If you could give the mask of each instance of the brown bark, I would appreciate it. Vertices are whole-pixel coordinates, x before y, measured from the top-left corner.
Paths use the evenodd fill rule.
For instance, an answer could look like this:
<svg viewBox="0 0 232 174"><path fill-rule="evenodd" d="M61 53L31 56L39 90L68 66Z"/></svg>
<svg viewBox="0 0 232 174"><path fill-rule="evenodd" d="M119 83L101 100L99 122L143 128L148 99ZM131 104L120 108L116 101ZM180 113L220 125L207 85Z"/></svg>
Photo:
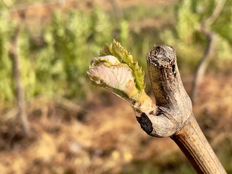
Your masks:
<svg viewBox="0 0 232 174"><path fill-rule="evenodd" d="M176 55L173 48L166 46L158 46L151 50L148 56L148 69L152 86L156 101L157 107L155 113L151 112L148 114L142 113L136 117L141 126L149 135L159 137L171 137L184 153L198 173L203 174L226 174L226 172L219 161L205 137L200 128L193 115L192 108L192 103L183 86L180 76L176 60Z"/></svg>
<svg viewBox="0 0 232 174"><path fill-rule="evenodd" d="M26 113L25 95L25 91L23 85L21 77L21 66L19 48L19 39L20 29L18 28L13 39L12 43L12 47L10 51L10 56L12 60L13 76L15 84L16 96L18 108L18 119L19 119L25 135L28 136L29 136L30 132L30 129Z"/></svg>
<svg viewBox="0 0 232 174"><path fill-rule="evenodd" d="M179 132L172 136L172 138L189 160L198 173L203 174L224 174L226 173L223 167L216 156L207 140L201 130L194 116L191 116L187 123Z"/></svg>

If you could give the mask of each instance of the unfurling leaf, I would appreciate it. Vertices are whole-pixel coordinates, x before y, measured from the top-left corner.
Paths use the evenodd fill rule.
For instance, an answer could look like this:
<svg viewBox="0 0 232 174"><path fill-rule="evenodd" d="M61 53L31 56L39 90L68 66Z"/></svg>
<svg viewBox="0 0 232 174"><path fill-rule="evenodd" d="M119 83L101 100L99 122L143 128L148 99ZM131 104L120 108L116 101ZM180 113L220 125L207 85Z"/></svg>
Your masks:
<svg viewBox="0 0 232 174"><path fill-rule="evenodd" d="M153 104L151 100L145 92L144 77L144 73L140 67L139 68L138 62L133 59L132 55L117 42L113 40L113 43L108 46L101 52L100 57L97 57L92 60L91 64L87 73L91 81L98 85L109 89L117 95L128 101L137 110L144 112L149 110L153 110Z"/></svg>
<svg viewBox="0 0 232 174"><path fill-rule="evenodd" d="M113 56L104 56L102 57L94 58L89 69L88 74L91 80L98 85L109 88L113 89L113 91L119 95L122 93L129 98L136 96L139 92L136 87L132 71L129 67L128 65L119 62L117 58Z"/></svg>
<svg viewBox="0 0 232 174"><path fill-rule="evenodd" d="M140 68L136 60L134 60L133 56L124 48L122 47L120 43L114 40L113 43L112 43L104 48L101 52L100 55L101 56L111 55L115 57L122 63L123 63L127 64L132 71L134 77L135 83L139 91L143 91L145 89L144 78L144 71L143 73L141 66Z"/></svg>

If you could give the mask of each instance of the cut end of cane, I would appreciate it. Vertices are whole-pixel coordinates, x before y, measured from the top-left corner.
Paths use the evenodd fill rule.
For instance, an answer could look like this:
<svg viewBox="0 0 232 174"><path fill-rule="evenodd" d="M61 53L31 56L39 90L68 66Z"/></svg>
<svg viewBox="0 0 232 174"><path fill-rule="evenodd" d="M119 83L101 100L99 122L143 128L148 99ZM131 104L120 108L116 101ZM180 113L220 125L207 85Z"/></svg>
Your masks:
<svg viewBox="0 0 232 174"><path fill-rule="evenodd" d="M172 47L168 46L156 46L149 52L148 57L148 62L154 65L159 67L163 67L165 68L171 65L175 64L176 56L175 51Z"/></svg>

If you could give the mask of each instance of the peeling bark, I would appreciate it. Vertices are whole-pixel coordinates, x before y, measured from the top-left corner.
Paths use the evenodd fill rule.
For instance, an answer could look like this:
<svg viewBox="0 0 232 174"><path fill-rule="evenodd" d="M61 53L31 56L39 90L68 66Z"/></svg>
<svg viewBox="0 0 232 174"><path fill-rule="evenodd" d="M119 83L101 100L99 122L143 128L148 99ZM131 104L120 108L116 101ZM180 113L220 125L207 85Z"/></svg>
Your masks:
<svg viewBox="0 0 232 174"><path fill-rule="evenodd" d="M166 46L159 46L152 49L148 56L148 69L153 90L156 99L156 103L158 108L155 115L151 115L147 117L149 120L143 121L139 121L142 128L146 128L152 124L153 131L152 132L144 130L150 135L160 137L165 137L170 136L184 153L198 173L203 174L226 174L226 172L206 139L193 115L191 101L184 88L180 76L176 60L176 55L174 49L170 47ZM142 114L140 118L141 119L145 116ZM151 123L151 124L148 124L150 120Z"/></svg>

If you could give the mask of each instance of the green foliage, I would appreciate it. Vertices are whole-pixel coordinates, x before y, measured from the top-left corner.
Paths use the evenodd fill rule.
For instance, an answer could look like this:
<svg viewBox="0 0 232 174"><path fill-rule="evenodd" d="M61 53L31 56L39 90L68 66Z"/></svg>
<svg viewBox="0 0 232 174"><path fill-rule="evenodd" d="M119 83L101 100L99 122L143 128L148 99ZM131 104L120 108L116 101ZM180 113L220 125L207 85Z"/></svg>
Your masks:
<svg viewBox="0 0 232 174"><path fill-rule="evenodd" d="M4 9L1 13L0 18L0 92L0 97L1 101L11 101L14 97L12 86L12 77L11 79L12 73L12 68L11 61L9 56L10 42L9 42L13 33L14 29L14 25L11 23L9 23L10 19L10 17L6 10L5 12Z"/></svg>
<svg viewBox="0 0 232 174"><path fill-rule="evenodd" d="M191 40L193 37L194 32L199 29L200 25L199 20L199 16L191 10L191 1L183 1L182 4L180 4L178 8L177 15L178 22L176 27L177 37L184 42L187 43L191 42Z"/></svg>
<svg viewBox="0 0 232 174"><path fill-rule="evenodd" d="M48 83L48 88L45 86L42 90L50 89L51 96L59 92L63 95L70 98L76 97L81 98L87 93L86 89L85 76L91 57L98 52L100 46L107 42L111 39L112 32L110 24L109 19L106 14L99 10L96 10L94 13L86 15L84 12L78 11L73 12L65 14L58 12L55 14L51 25L46 28L44 36L47 46L43 52L41 58L35 58L38 60L37 67L37 72L39 80L43 81L41 85L47 84L43 82L51 81L51 84ZM46 64L46 60L51 63ZM42 93L39 90L38 93ZM58 85L53 85L56 83Z"/></svg>
<svg viewBox="0 0 232 174"><path fill-rule="evenodd" d="M196 0L184 1L184 0L176 5L176 25L171 28L167 28L161 34L161 40L170 45L174 46L177 50L179 63L182 69L192 72L195 68L200 59L203 55L205 51L208 44L208 41L205 35L201 32L200 28L203 23L211 16L218 2L219 1L213 0ZM211 30L215 32L218 38L218 44L214 56L220 58L214 61L223 61L223 59L231 59L232 50L231 47L231 36L232 17L231 10L232 4L228 0L222 12L215 22L211 27Z"/></svg>
<svg viewBox="0 0 232 174"><path fill-rule="evenodd" d="M129 33L129 25L128 21L124 20L123 19L120 23L120 40L122 44L127 46L129 42L128 43Z"/></svg>
<svg viewBox="0 0 232 174"><path fill-rule="evenodd" d="M26 30L25 29L19 34L18 38L19 36L19 52L18 52L20 60L20 64L22 83L26 90L26 97L27 99L31 99L35 96L34 95L36 84L36 75L34 70L34 66L35 66L32 59L30 59L30 52L29 37Z"/></svg>
<svg viewBox="0 0 232 174"><path fill-rule="evenodd" d="M88 90L86 83L86 71L92 57L97 54L102 46L103 45L111 40L113 35L113 27L111 24L109 16L101 10L97 9L92 13L88 13L81 11L72 11L65 14L57 11L52 18L52 20L47 26L40 26L40 32L38 36L33 35L25 26L19 36L19 51L22 69L22 78L28 100L38 95L44 95L48 97L62 96L70 98L80 99L84 97ZM10 102L14 101L14 88L12 76L12 63L9 54L9 50L11 42L11 38L14 34L15 26L9 23L10 19L8 11L3 11L0 16L0 81L1 79L0 88L1 92L0 97L0 102ZM124 34L124 40L127 35Z"/></svg>
<svg viewBox="0 0 232 174"><path fill-rule="evenodd" d="M229 42L230 46L232 43L232 32L231 34L232 28L232 1L228 0L227 0L224 8L222 12L221 16L224 16L219 18L218 19L213 26L213 30L219 34L224 40Z"/></svg>
<svg viewBox="0 0 232 174"><path fill-rule="evenodd" d="M171 45L177 50L178 58L178 63L181 69L186 71L192 73L203 54L208 43L206 36L199 31L201 23L211 15L217 2L216 0L195 0L185 1L183 0L176 4L175 7L166 5L154 7L136 6L128 8L123 11L123 16L115 22L112 18L112 14L97 8L91 11L71 10L65 13L58 11L52 16L50 22L45 25L36 26L36 35L34 30L30 30L30 26L23 26L20 36L20 54L22 65L22 76L28 101L39 95L43 95L50 97L60 96L78 100L83 99L90 90L87 84L86 73L91 58L97 55L104 44L109 43L115 38L132 52L131 54L136 55L140 64L144 66L146 65L145 57L150 48L155 44L163 43ZM15 100L14 89L14 83L12 79L12 63L9 56L9 51L12 37L16 28L16 24L12 22L6 4L0 2L0 81L0 103L11 103ZM225 7L222 13L212 26L212 30L218 35L218 44L215 56L215 66L224 67L223 61L230 62L232 53L232 37L231 32L232 26L231 1L227 0ZM138 72L136 82L139 89L144 89L143 72L133 62L130 66L134 68ZM154 22L156 27L144 27L143 20L147 26L147 19ZM20 4L21 1L12 0L10 7L15 4ZM121 48L114 47L113 53L122 56L116 51ZM32 0L25 1L32 4ZM126 62L127 60L121 59Z"/></svg>

